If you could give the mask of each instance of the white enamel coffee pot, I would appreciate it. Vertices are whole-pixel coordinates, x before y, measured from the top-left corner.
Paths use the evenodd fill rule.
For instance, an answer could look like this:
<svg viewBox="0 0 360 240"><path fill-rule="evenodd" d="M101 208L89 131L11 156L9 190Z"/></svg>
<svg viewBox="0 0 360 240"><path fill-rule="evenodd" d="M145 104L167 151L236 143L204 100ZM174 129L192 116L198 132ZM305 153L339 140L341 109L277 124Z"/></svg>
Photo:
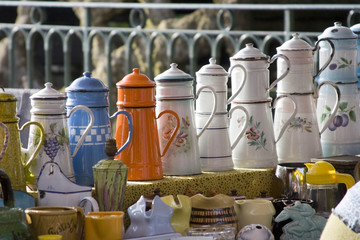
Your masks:
<svg viewBox="0 0 360 240"><path fill-rule="evenodd" d="M275 139L273 124L273 117L271 103L271 99L261 102L249 102L245 103L237 102L232 102L231 108L238 106L243 106L247 111L249 115L249 122L247 125L246 132L232 152L232 155L235 168L272 168L276 166L278 162L276 147L276 143L280 140L289 124L294 118L297 112L297 105L291 95L283 95L276 98L273 105L275 109L278 107L277 103L280 98L287 98L292 104L291 113L287 116L288 118L282 124L282 128ZM233 116L230 120L230 127L229 129L231 142L233 141L238 130L243 125L245 117L244 114L239 111L233 113Z"/></svg>
<svg viewBox="0 0 360 240"><path fill-rule="evenodd" d="M194 78L190 75L177 68L177 64L172 63L169 69L155 77L156 85L156 113L158 114L167 109L170 109L176 113L180 120L180 127L176 134L174 141L170 145L165 155L161 157L163 172L166 175L186 175L201 174L201 169L198 140L203 138L203 134L215 116L215 112L217 107L217 99L215 90L209 86L202 86L197 90L196 97L202 94L205 89L211 92L212 97L206 104L212 108L211 112L206 118L206 122L203 129L197 133L194 112L195 114L194 106L195 100L193 88L193 82ZM160 147L164 148L168 141L168 139L176 125L175 117L169 115L159 119L157 123L160 139Z"/></svg>
<svg viewBox="0 0 360 240"><path fill-rule="evenodd" d="M216 92L218 103L216 113L213 120L207 128L203 135L199 140L199 147L202 171L228 171L233 169L232 151L238 143L245 131L249 119L248 114L245 108L241 106L234 107L228 114L227 109L228 105L239 93L244 85L243 83L228 100L227 97L228 90L227 85L228 79L234 69L240 68L243 72L244 79L241 81L245 83L246 76L246 69L240 64L233 65L227 73L222 66L216 64L215 58L210 58L209 64L205 65L196 73L197 81L197 92L207 86L212 86ZM196 112L195 116L197 129L198 132L202 131L206 125L206 122L209 117L209 113L211 105L207 104L210 102L211 92L205 89L200 92L202 93L196 101ZM239 110L243 111L246 117L246 122L243 126L243 128L236 132L237 136L232 143L230 142L229 131L229 120L235 110Z"/></svg>
<svg viewBox="0 0 360 240"><path fill-rule="evenodd" d="M278 164L285 165L310 162L311 158L318 158L323 156L320 142L320 138L333 119L339 106L340 96L339 88L333 82L325 82L320 84L316 90L315 94L308 93L306 94L291 94L297 105L297 113L295 117L286 128L282 138L278 141L276 145L278 157ZM316 98L317 93L325 84L335 89L331 91L331 98L334 102L330 105L329 110L326 121L319 128L318 117L316 111L317 107ZM275 110L274 125L274 132L277 133L283 129L283 124L290 116L292 108L292 104L283 100L278 102Z"/></svg>
<svg viewBox="0 0 360 240"><path fill-rule="evenodd" d="M321 39L315 43L315 47L310 46L307 42L301 39L299 33L294 33L293 38L287 41L279 47L277 49L277 53L285 55L289 59L291 67L289 73L278 83L277 88L277 93L314 93L314 79L321 74L330 63L332 61L334 54L334 44L328 39ZM325 60L323 64L316 74L314 75L314 55L318 48L319 44L323 41L327 41L330 47L330 52L329 56ZM280 78L286 70L287 72L288 66L287 62L280 58L277 63L277 74Z"/></svg>
<svg viewBox="0 0 360 240"><path fill-rule="evenodd" d="M245 48L242 49L232 57L230 59L230 69L235 65L240 64L245 67L247 76L243 77L244 71L239 71L239 69L234 69L231 74L231 82L232 92L235 93L239 88L242 83L244 85L242 89L239 94L235 97L233 101L244 102L252 102L267 101L269 98L269 93L272 88L289 73L290 63L286 56L281 54L276 54L271 58L267 55L263 53L258 49L254 47L252 43L248 43ZM271 63L273 63L277 58L282 58L287 64L286 71L280 76L272 82L270 86L269 73L268 69Z"/></svg>

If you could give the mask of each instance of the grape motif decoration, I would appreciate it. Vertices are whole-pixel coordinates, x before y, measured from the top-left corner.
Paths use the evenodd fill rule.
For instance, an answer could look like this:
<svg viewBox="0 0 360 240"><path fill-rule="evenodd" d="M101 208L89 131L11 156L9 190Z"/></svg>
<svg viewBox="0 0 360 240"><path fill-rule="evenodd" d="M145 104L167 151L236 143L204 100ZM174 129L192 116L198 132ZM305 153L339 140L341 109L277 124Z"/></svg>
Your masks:
<svg viewBox="0 0 360 240"><path fill-rule="evenodd" d="M53 162L60 148L60 146L62 146L65 144L69 144L69 140L67 136L66 137L66 132L65 128L62 129L56 133L56 123L51 123L50 126L51 133L49 134L45 134L44 149L44 151L48 157L52 160Z"/></svg>
<svg viewBox="0 0 360 240"><path fill-rule="evenodd" d="M341 56L340 60L337 60L336 63L332 63L329 65L329 69L332 70L340 69L345 68L350 68L352 64L352 60L348 60L342 57Z"/></svg>
<svg viewBox="0 0 360 240"><path fill-rule="evenodd" d="M329 131L334 131L338 128L341 127L345 127L349 124L349 120L350 121L356 122L356 115L354 110L355 106L353 106L350 108L348 108L348 104L347 102L343 102L339 104L339 109L336 116L334 118L330 123L328 127ZM326 118L330 117L331 108L330 107L326 105L325 108L327 113L323 113L321 117L321 122L325 121Z"/></svg>

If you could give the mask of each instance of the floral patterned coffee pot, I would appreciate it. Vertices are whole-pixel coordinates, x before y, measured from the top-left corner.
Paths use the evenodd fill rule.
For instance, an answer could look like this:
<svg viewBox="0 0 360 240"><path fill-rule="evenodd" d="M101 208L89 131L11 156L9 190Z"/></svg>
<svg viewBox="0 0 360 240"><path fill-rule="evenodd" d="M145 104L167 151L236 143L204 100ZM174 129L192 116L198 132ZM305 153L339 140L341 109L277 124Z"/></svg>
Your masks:
<svg viewBox="0 0 360 240"><path fill-rule="evenodd" d="M193 84L194 78L190 75L177 68L177 64L172 63L170 68L154 78L157 84L156 89L156 102L157 100L156 112L159 113L166 109L171 109L176 112L181 120L180 127L176 134L175 139L170 146L168 151L162 158L163 171L165 175L184 175L201 174L201 169L199 147L198 141L213 119L216 111L217 101L215 90L209 86L202 86L197 92L196 97L204 88L211 93L207 103L212 110L206 118L204 127L197 133L198 126L195 125L194 106L195 102ZM161 119L157 122L159 131L161 149L168 143L168 133L173 131L176 125L175 117L169 116Z"/></svg>
<svg viewBox="0 0 360 240"><path fill-rule="evenodd" d="M7 149L0 162L0 168L7 172L12 182L13 189L22 191L26 191L25 173L28 173L28 167L32 164L39 151L40 146L43 140L44 132L42 125L35 121L26 122L19 130L18 125L19 118L16 115L16 103L17 99L11 94L4 92L0 92L0 122L6 125L8 132L6 135L6 131L0 131L0 142L5 141L7 134L8 136L8 144ZM30 125L34 128L29 132L35 131L39 134L36 142L30 143L28 145L28 149L22 148L21 145L19 133Z"/></svg>
<svg viewBox="0 0 360 240"><path fill-rule="evenodd" d="M89 108L82 105L79 105L73 108L67 116L65 106L66 100L66 96L63 94L52 88L52 83L49 82L45 83L45 88L30 96L32 108L31 111L31 120L41 123L45 131L45 137L44 142L41 146L39 153L33 162L30 163L29 170L31 174L31 178L27 179L29 187L34 190L36 189L36 181L44 164L49 161L55 162L59 165L61 170L71 181L75 182L74 172L72 159L77 153L80 147L83 143L94 122L94 117L92 112ZM72 154L71 152L69 140L69 136L67 118L80 109L86 111L90 116L90 122L80 138ZM30 146L39 141L39 133L34 129L30 128L29 141Z"/></svg>

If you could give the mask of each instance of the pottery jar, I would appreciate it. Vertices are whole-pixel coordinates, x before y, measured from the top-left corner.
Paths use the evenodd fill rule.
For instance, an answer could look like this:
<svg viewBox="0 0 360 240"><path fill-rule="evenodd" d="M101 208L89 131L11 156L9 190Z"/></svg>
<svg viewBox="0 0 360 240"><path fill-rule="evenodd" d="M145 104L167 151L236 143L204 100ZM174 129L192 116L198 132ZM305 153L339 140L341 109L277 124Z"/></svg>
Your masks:
<svg viewBox="0 0 360 240"><path fill-rule="evenodd" d="M315 43L315 46L313 47L305 41L301 39L299 33L294 33L293 38L287 41L277 48L277 53L285 56L289 59L291 67L289 73L284 77L282 81L279 81L277 86L276 93L300 93L305 94L314 92L314 80L329 65L334 55L334 44L328 39L321 39ZM330 47L330 53L328 57L322 66L318 69L318 73L314 74L314 57L315 51L319 50L319 45L322 41L326 41ZM277 60L277 76L282 76L284 72L286 72L288 68L288 63L282 59Z"/></svg>
<svg viewBox="0 0 360 240"><path fill-rule="evenodd" d="M232 92L235 93L243 83L242 89L238 95L234 98L234 101L242 102L246 102L265 101L270 97L269 93L272 88L289 73L290 63L287 57L281 54L276 54L271 58L263 53L258 49L254 47L252 43L248 43L245 48L242 49L232 57L230 59L230 69L237 64L241 64L246 70L246 78L243 77L244 72L242 69L236 68L232 71L231 76L231 84ZM287 67L285 72L270 84L269 75L269 71L268 69L271 63L280 58L281 58L287 63Z"/></svg>
<svg viewBox="0 0 360 240"><path fill-rule="evenodd" d="M130 116L133 122L133 131L132 140L129 144L116 158L121 160L129 167L128 176L128 180L153 180L163 178L163 171L161 159L167 152L173 140L175 140L176 134L180 126L180 121L178 115L173 111L168 109L162 110L156 117L155 109L156 105L155 96L155 83L145 75L140 73L139 69L135 68L132 73L128 74L120 81L116 84L118 91L118 99L117 103L118 110L126 111ZM116 140L117 146L122 146L128 139L129 126L124 114L117 115L116 132ZM162 118L169 118L173 117L176 121L174 129L170 129L160 136L157 125L157 119ZM160 141L159 137L169 140L164 147L160 150Z"/></svg>
<svg viewBox="0 0 360 240"><path fill-rule="evenodd" d="M350 28L342 26L341 22L335 22L334 26L326 28L322 34L318 36L318 40L325 39L330 39L334 45L335 53L333 58L328 66L319 76L318 82L320 83L324 81L331 81L337 83L339 82L344 83L350 83L354 82L358 83L357 72L358 67L357 64L358 55L357 50L357 35L352 32ZM324 65L332 51L330 46L325 40L319 43L320 50L319 51L319 62L320 66Z"/></svg>
<svg viewBox="0 0 360 240"><path fill-rule="evenodd" d="M34 159L37 155L44 139L44 130L41 124L36 121L31 121L27 122L19 129L18 125L19 119L16 115L16 102L17 100L12 94L1 92L0 95L0 122L6 125L8 133L7 148L2 156L2 160L0 162L0 168L7 172L12 182L13 188L16 190L26 191L26 182L28 182L31 177L29 170L29 166L35 162ZM20 136L20 132L28 126L33 126L30 132L37 132L37 141L28 144L28 148L26 149L21 147ZM6 142L6 131L0 131L0 142Z"/></svg>
<svg viewBox="0 0 360 240"><path fill-rule="evenodd" d="M103 211L99 212L90 212L85 216L85 220L84 231L85 240L122 240L125 233L124 223L123 221L124 216L124 212L120 211Z"/></svg>
<svg viewBox="0 0 360 240"><path fill-rule="evenodd" d="M72 159L77 153L91 129L94 122L94 116L92 112L88 107L81 105L74 107L67 115L65 107L66 101L66 96L62 93L52 88L52 83L46 82L44 88L31 96L30 97L32 107L31 110L31 120L39 122L43 126L45 134L44 142L41 147L35 161L30 163L29 170L34 178L32 182L29 183L32 189L36 190L36 180L44 164L49 161L57 163L62 171L71 181L75 181L75 178ZM68 131L68 125L67 121L70 116L78 110L82 110L87 112L89 116L87 119L89 120L88 124L82 135L77 139L78 141L73 151L70 148L70 142L69 140L72 133ZM30 127L29 141L30 147L34 142L38 142L38 133Z"/></svg>
<svg viewBox="0 0 360 240"><path fill-rule="evenodd" d="M197 98L203 89L211 92L212 98L208 104L212 110L207 117L205 125L202 131L196 132L197 125L195 123L194 108L195 100L193 88L193 77L177 68L177 64L172 63L171 68L155 77L156 84L156 99L157 103L156 110L157 114L167 109L171 109L179 115L180 123L180 127L173 142L171 144L166 154L162 158L163 171L165 175L185 175L200 174L201 170L199 148L198 142L202 137L205 131L213 119L216 111L217 101L215 90L209 86L202 86L196 93ZM177 123L175 118L169 115L157 120L160 139L160 147L164 148L168 141L168 132L173 130Z"/></svg>

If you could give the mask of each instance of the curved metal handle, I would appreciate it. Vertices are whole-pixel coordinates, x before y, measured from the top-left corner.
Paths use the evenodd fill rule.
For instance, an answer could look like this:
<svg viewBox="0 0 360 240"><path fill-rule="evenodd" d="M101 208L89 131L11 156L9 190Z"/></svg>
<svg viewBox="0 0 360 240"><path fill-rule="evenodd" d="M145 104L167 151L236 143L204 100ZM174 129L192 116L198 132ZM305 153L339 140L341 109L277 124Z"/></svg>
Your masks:
<svg viewBox="0 0 360 240"><path fill-rule="evenodd" d="M81 240L82 239L84 223L85 219L85 214L82 208L78 206L73 206L75 207L71 207L76 211L77 217L77 221L76 232L77 240Z"/></svg>
<svg viewBox="0 0 360 240"><path fill-rule="evenodd" d="M171 110L165 110L161 112L156 119L159 119L163 114L167 113L172 115L176 118L177 122L177 124L175 128L172 133L171 137L169 138L168 142L163 150L162 154L161 152L161 157L163 157L166 153L167 152L170 145L175 137L178 130L180 126L180 120L176 112L175 112Z"/></svg>
<svg viewBox="0 0 360 240"><path fill-rule="evenodd" d="M110 119L120 114L124 114L126 117L128 121L129 130L128 137L126 141L118 150L115 155L116 156L122 152L129 144L132 139L133 133L133 124L132 119L129 113L123 110L115 112L112 116L109 116Z"/></svg>
<svg viewBox="0 0 360 240"><path fill-rule="evenodd" d="M280 58L284 58L282 59L286 62L287 66L286 70L281 76L274 80L267 90L268 91L269 91L273 88L274 88L277 83L284 78L289 73L290 69L290 62L287 56L286 56L282 54L276 54L271 58L270 63L271 65L276 59Z"/></svg>
<svg viewBox="0 0 360 240"><path fill-rule="evenodd" d="M289 95L285 94L287 95L282 95L277 97L274 102L273 108L276 108L276 104L278 100L279 99L284 98L288 98L292 101L293 105L293 109L294 108L292 113L288 120L286 121L281 129L279 134L275 142L276 143L280 140L289 124L295 117L295 116L297 113L297 105L294 99L291 95Z"/></svg>
<svg viewBox="0 0 360 240"><path fill-rule="evenodd" d="M197 91L196 95L196 99L198 98L202 90L206 88L210 90L212 92L213 98L213 106L211 114L207 121L204 125L200 132L197 134L197 138L199 138L203 133L209 125L213 119L216 113L217 105L217 97L216 92L213 87L207 86L201 86Z"/></svg>
<svg viewBox="0 0 360 240"><path fill-rule="evenodd" d="M76 111L81 109L82 110L86 111L90 116L90 121L84 132L81 136L78 142L75 147L74 151L72 155L72 158L76 155L79 149L83 143L86 137L93 126L94 124L94 115L92 111L87 107L83 105L78 105L71 109L71 110L68 116L66 117L68 118Z"/></svg>
<svg viewBox="0 0 360 240"><path fill-rule="evenodd" d="M335 48L333 42L329 39L325 38L317 41L313 50L313 52L317 50L319 47L319 43L322 41L326 41L330 44L331 50L329 58L325 63L319 70L317 74L313 76L313 80L314 82L315 78L319 76L321 72L325 70L326 68L331 62L334 56L335 52Z"/></svg>
<svg viewBox="0 0 360 240"><path fill-rule="evenodd" d="M247 128L249 121L249 116L248 111L244 108L246 107L240 106L239 105L235 107L230 109L229 114L229 118L231 118L234 111L239 109L243 111L244 112L246 117L245 124L244 124L242 129L238 135L236 137L234 141L231 145L231 150L233 150L236 146L240 140L240 139L244 134Z"/></svg>
<svg viewBox="0 0 360 240"><path fill-rule="evenodd" d="M321 87L325 85L329 85L334 88L336 97L335 107L332 110L330 114L329 118L325 124L324 125L320 132L320 136L323 133L333 120L335 116L337 113L338 109L340 105L340 99L341 95L340 91L338 87L335 83L328 81L324 81L326 82L323 82L317 87L316 92L316 97L318 97L318 93Z"/></svg>
<svg viewBox="0 0 360 240"><path fill-rule="evenodd" d="M43 127L40 123L33 121L28 121L30 122L26 122L19 130L20 131L24 130L26 127L32 124L36 125L40 130L40 141L35 149L35 150L27 162L23 163L24 167L26 168L33 160L38 153L43 143L45 134L43 133L45 132Z"/></svg>
<svg viewBox="0 0 360 240"><path fill-rule="evenodd" d="M244 86L245 82L247 78L247 74L246 70L244 66L240 64L235 64L237 65L233 65L229 70L228 77L230 77L232 72L235 68L239 68L243 70L244 74L243 81L242 79L242 84L240 86L232 96L227 100L227 104L230 104L235 97L240 93Z"/></svg>
<svg viewBox="0 0 360 240"><path fill-rule="evenodd" d="M0 154L0 160L2 159L6 151L8 145L9 137L9 132L8 128L5 123L0 122L0 125L3 129L4 127L4 141L1 153Z"/></svg>

